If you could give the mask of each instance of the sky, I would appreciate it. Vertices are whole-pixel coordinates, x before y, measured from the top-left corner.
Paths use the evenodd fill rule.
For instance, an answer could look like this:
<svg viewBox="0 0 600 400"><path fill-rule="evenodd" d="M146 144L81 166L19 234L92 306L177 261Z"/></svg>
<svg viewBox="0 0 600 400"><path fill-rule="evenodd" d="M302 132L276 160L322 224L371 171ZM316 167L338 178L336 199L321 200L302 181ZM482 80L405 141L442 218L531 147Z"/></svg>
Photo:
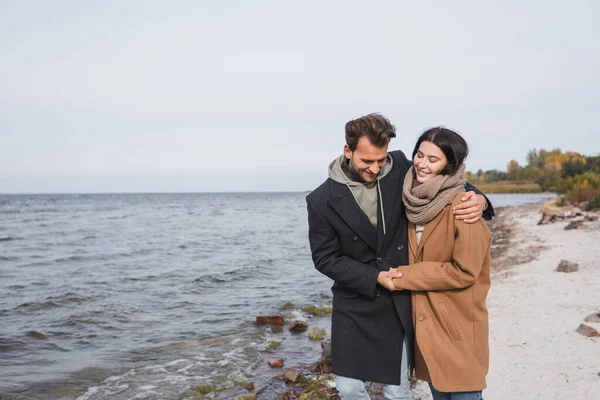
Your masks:
<svg viewBox="0 0 600 400"><path fill-rule="evenodd" d="M467 170L505 169L511 158L524 165L528 150L560 148L594 156L600 154L600 31L600 2L590 1L347 1L154 1L112 0L64 1L0 0L0 193L275 191L310 191L327 178L327 165L343 151L345 122L373 112L383 113L396 127L397 135L389 147L411 153L418 136L429 127L443 125L462 134L470 145Z"/></svg>

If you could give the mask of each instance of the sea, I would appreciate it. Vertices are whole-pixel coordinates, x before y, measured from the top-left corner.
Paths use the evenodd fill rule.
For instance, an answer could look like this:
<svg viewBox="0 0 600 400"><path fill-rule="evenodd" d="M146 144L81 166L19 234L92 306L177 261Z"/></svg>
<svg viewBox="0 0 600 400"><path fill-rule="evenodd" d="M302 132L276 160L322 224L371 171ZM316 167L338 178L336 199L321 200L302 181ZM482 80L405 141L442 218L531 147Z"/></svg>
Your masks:
<svg viewBox="0 0 600 400"><path fill-rule="evenodd" d="M0 400L43 399L107 400L112 399L180 399L188 388L209 384L214 390L206 398L225 399L248 392L242 386L251 381L259 388L281 372L268 368L267 359L284 358L287 365L309 365L320 358L320 343L277 327L255 325L256 316L277 311L288 301L292 306L283 312L287 320L302 320L330 332L329 319L304 312L301 307L312 305L322 307L331 305L331 281L314 269L308 243L305 192L285 193L97 194L0 195ZM556 195L544 194L489 195L495 208L538 202Z"/></svg>

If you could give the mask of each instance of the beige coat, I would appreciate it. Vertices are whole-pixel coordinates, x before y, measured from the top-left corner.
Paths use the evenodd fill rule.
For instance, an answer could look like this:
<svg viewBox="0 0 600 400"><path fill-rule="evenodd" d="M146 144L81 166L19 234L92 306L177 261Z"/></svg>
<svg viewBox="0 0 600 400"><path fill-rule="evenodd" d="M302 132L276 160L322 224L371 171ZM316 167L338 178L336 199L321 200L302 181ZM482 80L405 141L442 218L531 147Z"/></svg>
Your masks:
<svg viewBox="0 0 600 400"><path fill-rule="evenodd" d="M491 233L483 220L470 224L456 220L452 213L452 207L461 203L462 192L431 221L425 227L418 246L414 224L409 224L409 260L411 265L397 267L403 276L394 280L398 289L412 291L413 316L415 331L415 373L417 378L431 382L438 391L449 392L477 391L485 388L489 361L488 332L488 314L486 306L486 298L490 285L490 257Z"/></svg>

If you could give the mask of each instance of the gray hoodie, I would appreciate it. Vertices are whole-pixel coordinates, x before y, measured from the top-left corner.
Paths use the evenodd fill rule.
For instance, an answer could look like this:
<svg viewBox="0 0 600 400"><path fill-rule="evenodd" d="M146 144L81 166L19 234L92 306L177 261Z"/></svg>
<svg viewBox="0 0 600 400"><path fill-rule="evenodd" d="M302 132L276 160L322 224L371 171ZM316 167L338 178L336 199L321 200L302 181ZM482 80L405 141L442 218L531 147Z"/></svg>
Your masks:
<svg viewBox="0 0 600 400"><path fill-rule="evenodd" d="M342 155L330 163L329 168L329 177L333 180L347 186L362 210L367 216L373 226L377 229L378 218L377 209L377 205L378 193L382 199L378 182L392 170L393 159L388 154L386 164L381 168L375 181L371 182L366 182L354 171L349 167L346 156ZM386 230L384 217L382 218L384 235ZM384 204L381 199L381 211L382 215Z"/></svg>

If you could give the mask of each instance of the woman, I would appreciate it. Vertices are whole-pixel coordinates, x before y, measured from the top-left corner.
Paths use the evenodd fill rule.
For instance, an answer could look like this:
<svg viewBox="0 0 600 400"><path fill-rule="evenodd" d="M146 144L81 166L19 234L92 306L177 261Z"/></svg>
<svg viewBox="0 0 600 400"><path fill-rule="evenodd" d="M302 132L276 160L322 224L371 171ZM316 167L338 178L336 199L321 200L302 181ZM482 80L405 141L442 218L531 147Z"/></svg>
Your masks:
<svg viewBox="0 0 600 400"><path fill-rule="evenodd" d="M408 172L404 181L403 198L409 223L409 266L401 266L396 269L403 275L393 281L397 289L412 291L413 316L415 331L415 374L417 378L429 382L434 400L462 400L481 399L481 393L486 386L489 358L488 335L488 315L486 305L486 298L490 285L490 256L491 234L483 220L470 224L456 220L452 213L452 208L461 202L465 182L463 161L468 153L468 146L463 138L451 130L440 127L428 130L419 138L413 152L413 165Z"/></svg>

